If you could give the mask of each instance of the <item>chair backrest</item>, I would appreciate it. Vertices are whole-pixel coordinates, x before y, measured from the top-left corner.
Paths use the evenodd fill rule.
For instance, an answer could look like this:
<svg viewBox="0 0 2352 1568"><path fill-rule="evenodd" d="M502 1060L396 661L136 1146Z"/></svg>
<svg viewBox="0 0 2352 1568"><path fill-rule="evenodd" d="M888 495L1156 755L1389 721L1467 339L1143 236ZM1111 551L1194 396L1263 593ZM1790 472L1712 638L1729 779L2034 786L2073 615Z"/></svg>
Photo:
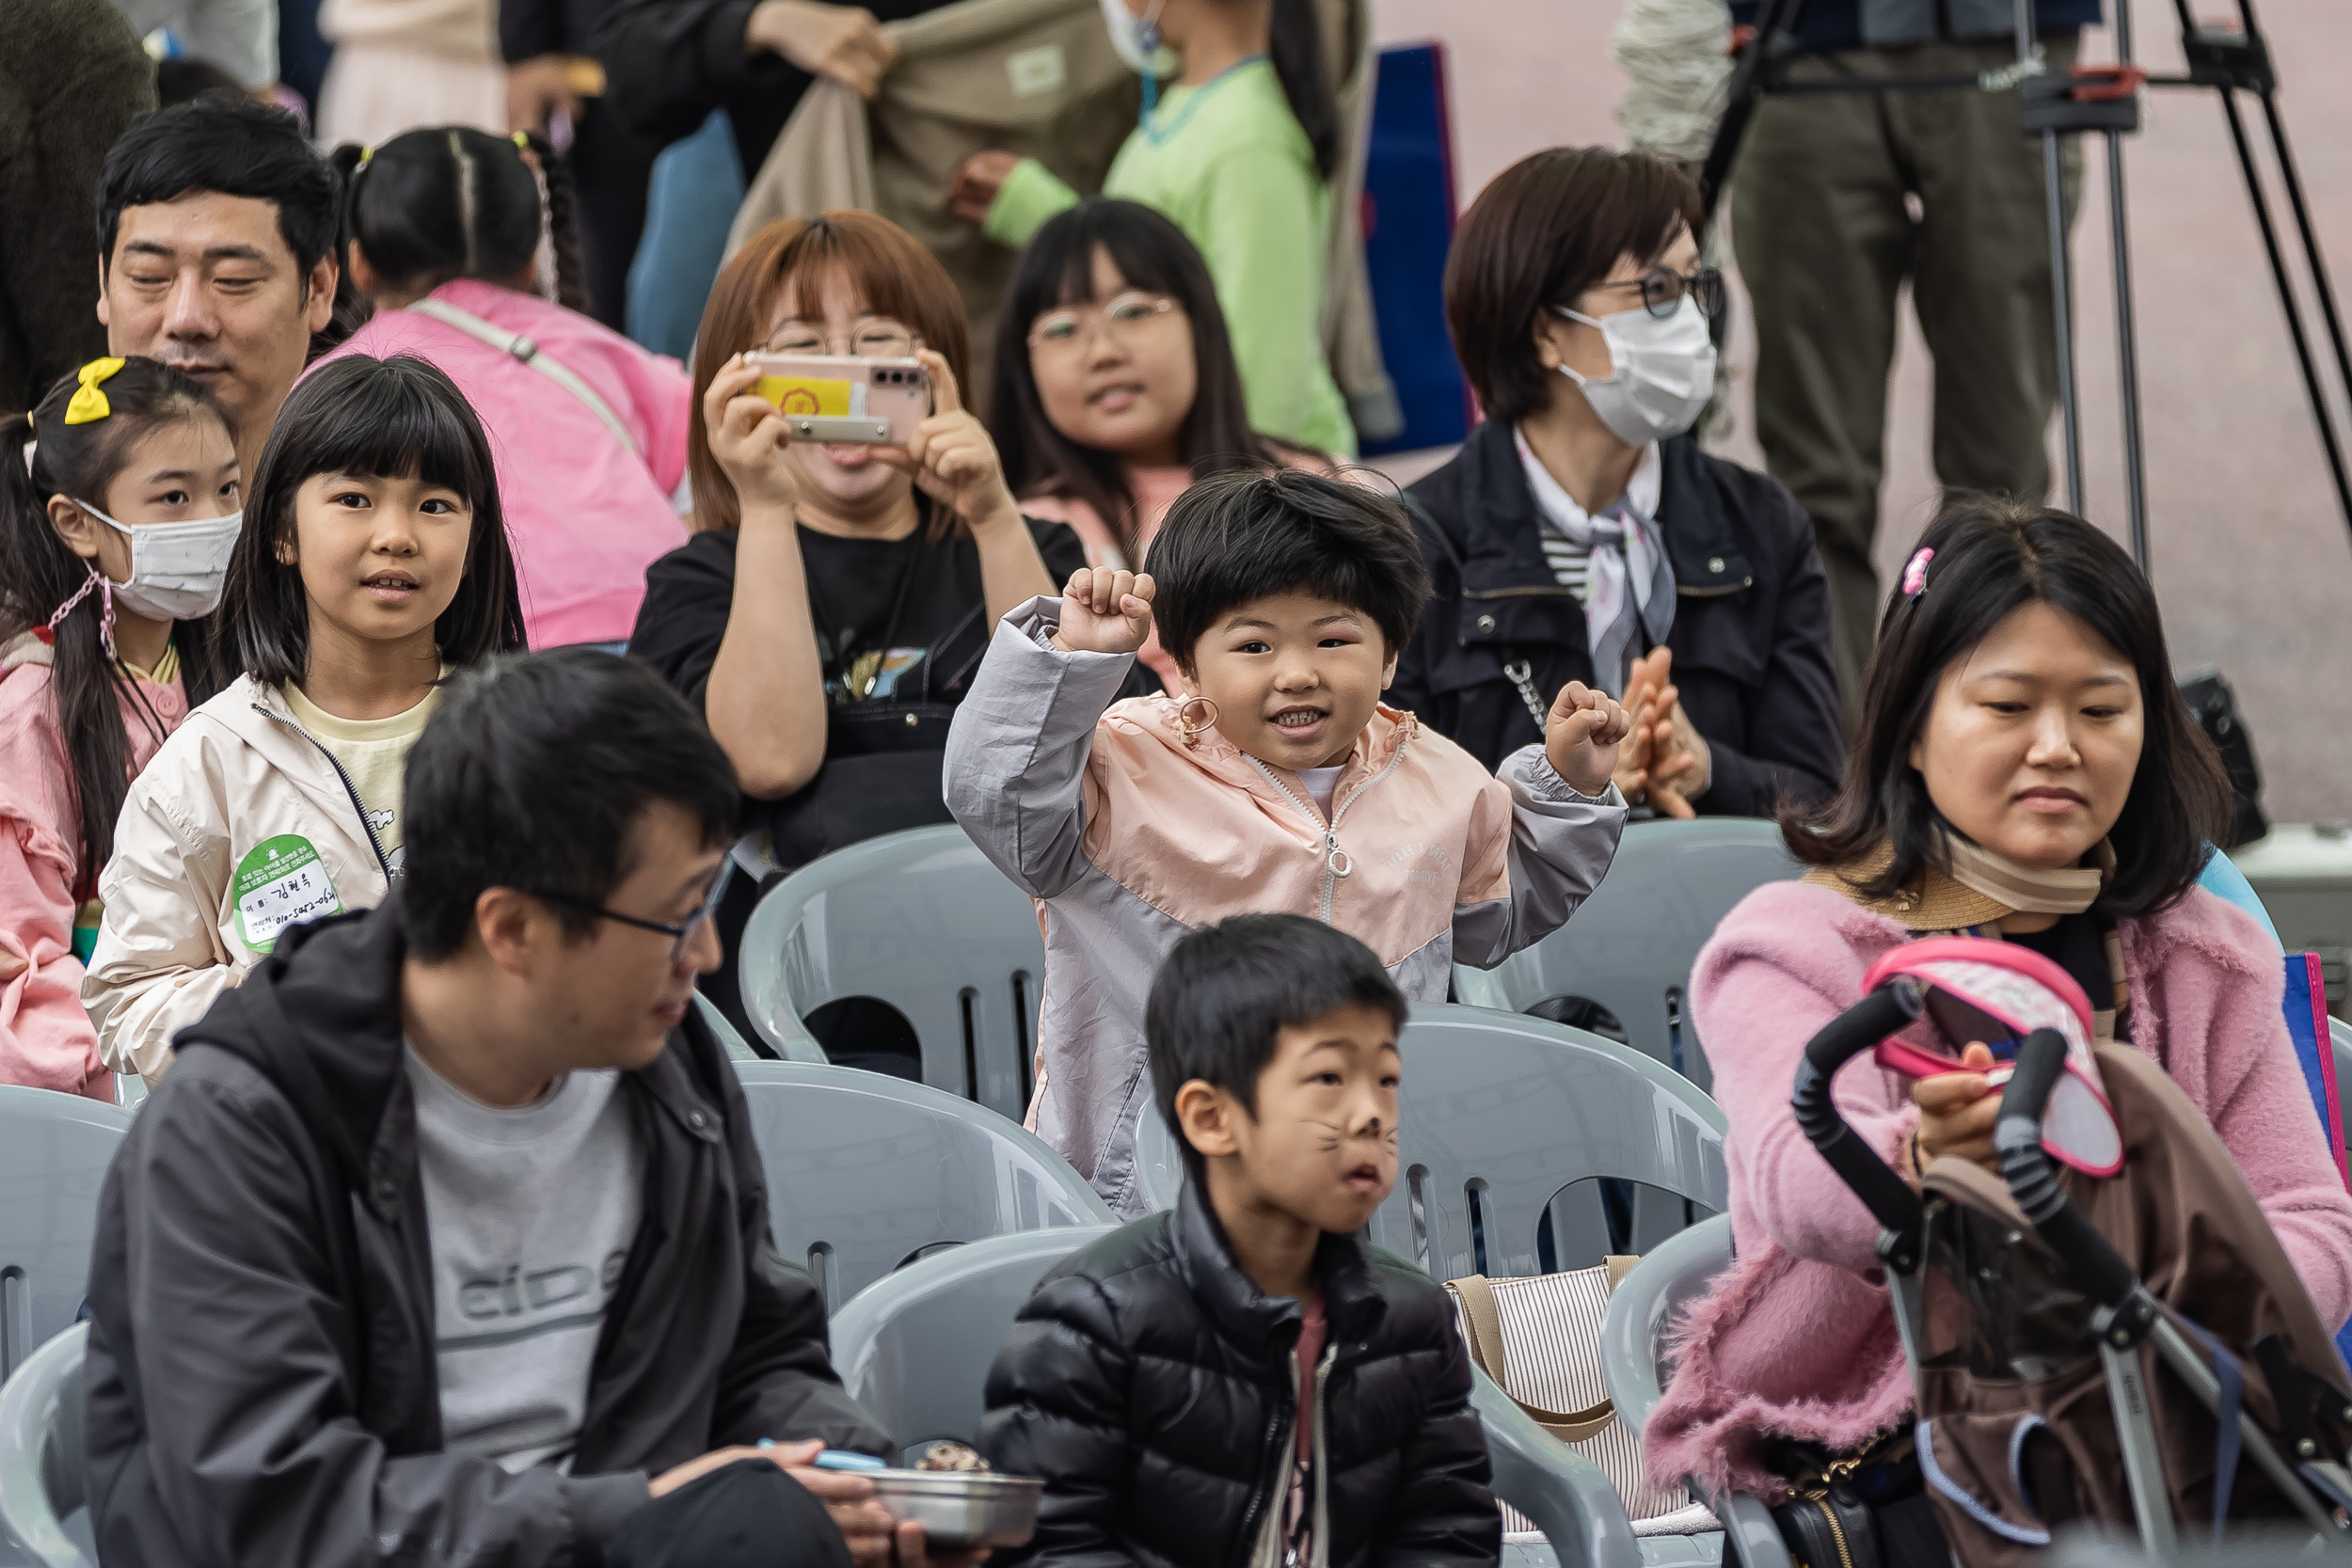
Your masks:
<svg viewBox="0 0 2352 1568"><path fill-rule="evenodd" d="M130 1112L83 1097L14 1085L0 1085L0 1379L9 1375L35 1349L75 1321L82 1306L88 1273L100 1192L107 1168L130 1124Z"/></svg>
<svg viewBox="0 0 2352 1568"><path fill-rule="evenodd" d="M1537 1231L1561 1189L1588 1178L1615 1179L1676 1196L1673 1216L1635 1213L1631 1244L1637 1250L1687 1224L1682 1199L1720 1212L1728 1204L1723 1115L1692 1083L1636 1050L1543 1020L1451 1005L1417 1006L1399 1041L1405 1055L1399 1180L1372 1221L1373 1241L1445 1280L1469 1275L1526 1275L1540 1272ZM1597 1261L1597 1250L1558 1246L1563 1263ZM1634 1194L1638 1211L1653 1195Z"/></svg>
<svg viewBox="0 0 2352 1568"><path fill-rule="evenodd" d="M1107 1226L1029 1231L989 1238L926 1259L876 1283L845 1307L830 1323L834 1364L849 1392L901 1442L903 1458L911 1463L929 1443L942 1439L973 1442L982 1415L985 1377L1018 1312L1044 1275L1069 1255L1116 1228Z"/></svg>
<svg viewBox="0 0 2352 1568"><path fill-rule="evenodd" d="M1537 1230L1549 1209L1562 1266L1598 1260L1598 1241L1559 1234L1573 1212L1552 1201L1565 1188L1592 1177L1633 1183L1629 1244L1639 1251L1687 1224L1682 1199L1717 1212L1728 1204L1722 1113L1692 1084L1633 1049L1539 1019L1455 1005L1417 1006L1399 1041L1404 1055L1399 1180L1370 1227L1375 1243L1446 1279L1470 1275L1524 1275L1540 1272ZM1143 1189L1155 1209L1173 1206L1184 1174L1174 1137L1152 1109L1138 1123L1137 1155Z"/></svg>
<svg viewBox="0 0 2352 1568"><path fill-rule="evenodd" d="M2352 1138L2352 1024L2342 1019L2331 1016L2328 1021L2336 1089L2343 1125L2348 1138Z"/></svg>
<svg viewBox="0 0 2352 1568"><path fill-rule="evenodd" d="M1035 908L954 825L895 832L828 855L793 873L765 895L746 927L738 958L743 1002L755 1027L782 1053L802 1018L823 1004L857 995L878 998L906 1016L921 1046L923 1081L1016 1118L1024 1116L1033 1079L1032 1061L1044 962L1043 942Z"/></svg>
<svg viewBox="0 0 2352 1568"><path fill-rule="evenodd" d="M84 1368L87 1326L77 1323L40 1347L0 1389L0 1561L39 1565L42 1568L90 1568L92 1560L71 1531L67 1518L85 1506L86 1451Z"/></svg>
<svg viewBox="0 0 2352 1568"><path fill-rule="evenodd" d="M986 1375L1018 1312L1042 1277L1070 1254L1110 1232L1106 1227L1041 1231L992 1238L918 1261L861 1294L831 1323L833 1360L848 1392L899 1439L907 1462L936 1439L975 1440L983 1412ZM1570 1542L1558 1560L1610 1568L1638 1568L1642 1559L1621 1503L1604 1473L1544 1432L1481 1372L1472 1398L1486 1429L1493 1458L1495 1491L1538 1522L1553 1542Z"/></svg>
<svg viewBox="0 0 2352 1568"><path fill-rule="evenodd" d="M1633 823L1627 828L1606 878L1567 924L1491 972L1510 1010L1523 1012L1553 998L1586 997L1615 1016L1634 1048L1681 1071L1705 1089L1712 1078L1688 1017L1687 995L1692 963L1723 917L1749 892L1770 881L1795 878L1803 870L1787 852L1776 824L1756 818L1702 817Z"/></svg>
<svg viewBox="0 0 2352 1568"><path fill-rule="evenodd" d="M787 1259L810 1269L834 1311L865 1288L930 1249L1017 1231L1106 1224L1114 1216L1085 1180L1048 1146L1007 1118L938 1089L859 1069L824 1065L763 1061L738 1064L767 1179L772 1235Z"/></svg>

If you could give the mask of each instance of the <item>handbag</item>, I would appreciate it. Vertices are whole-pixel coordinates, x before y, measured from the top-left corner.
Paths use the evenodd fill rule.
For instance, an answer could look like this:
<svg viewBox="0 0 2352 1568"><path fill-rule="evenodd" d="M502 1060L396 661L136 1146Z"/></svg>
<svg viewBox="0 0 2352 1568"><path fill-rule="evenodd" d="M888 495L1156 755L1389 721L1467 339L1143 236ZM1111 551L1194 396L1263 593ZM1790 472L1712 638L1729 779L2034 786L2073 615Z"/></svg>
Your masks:
<svg viewBox="0 0 2352 1568"><path fill-rule="evenodd" d="M1787 1438L1767 1444L1764 1456L1769 1466L1788 1481L1793 1496L1769 1511L1797 1568L1948 1568L1952 1555L1924 1488L1912 1429L1908 1425L1858 1453L1836 1459L1821 1445Z"/></svg>
<svg viewBox="0 0 2352 1568"><path fill-rule="evenodd" d="M1686 1534L1720 1529L1712 1513L1681 1485L1661 1488L1647 1483L1638 1435L1618 1419L1601 1371L1600 1327L1611 1291L1639 1259L1618 1255L1593 1268L1519 1278L1492 1279L1479 1274L1448 1282L1470 1355L1534 1420L1602 1469L1617 1491L1638 1535ZM1539 1538L1534 1523L1506 1504L1502 1509L1506 1537Z"/></svg>

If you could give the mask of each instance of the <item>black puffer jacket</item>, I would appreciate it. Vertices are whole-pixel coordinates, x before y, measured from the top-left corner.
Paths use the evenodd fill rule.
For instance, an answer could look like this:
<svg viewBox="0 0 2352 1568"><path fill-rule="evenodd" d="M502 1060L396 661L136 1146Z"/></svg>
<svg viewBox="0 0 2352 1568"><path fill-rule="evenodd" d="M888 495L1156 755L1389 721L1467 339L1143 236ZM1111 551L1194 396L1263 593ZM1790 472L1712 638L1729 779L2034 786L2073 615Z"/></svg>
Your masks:
<svg viewBox="0 0 2352 1568"><path fill-rule="evenodd" d="M997 1470L1049 1478L1034 1541L1001 1562L1246 1568L1267 1511L1283 1505L1297 1400L1290 1361L1302 1321L1297 1301L1265 1296L1236 1266L1219 1224L1194 1184L1187 1184L1177 1209L1135 1222L1071 1258L1046 1277L1021 1313L989 1376L979 1445ZM1328 1324L1329 1368L1324 1391L1329 1565L1494 1563L1502 1531L1483 1430L1470 1404L1471 1370L1443 1291L1423 1274L1350 1236L1326 1235L1316 1260Z"/></svg>
<svg viewBox="0 0 2352 1568"><path fill-rule="evenodd" d="M1834 792L1843 768L1837 694L1830 660L1828 593L1809 518L1786 488L1769 476L1709 455L1685 435L1661 443L1662 481L1658 516L1677 589L1674 623L1665 640L1684 710L1711 751L1712 782L1694 806L1703 815L1768 816L1785 795L1818 800ZM1558 583L1542 556L1540 517L1508 423L1490 420L1473 431L1455 459L1409 488L1435 592L1387 696L1492 768L1512 752L1543 736L1519 692L1504 675L1505 661L1525 660L1545 704L1568 681L1594 681L1585 615L1571 592Z"/></svg>

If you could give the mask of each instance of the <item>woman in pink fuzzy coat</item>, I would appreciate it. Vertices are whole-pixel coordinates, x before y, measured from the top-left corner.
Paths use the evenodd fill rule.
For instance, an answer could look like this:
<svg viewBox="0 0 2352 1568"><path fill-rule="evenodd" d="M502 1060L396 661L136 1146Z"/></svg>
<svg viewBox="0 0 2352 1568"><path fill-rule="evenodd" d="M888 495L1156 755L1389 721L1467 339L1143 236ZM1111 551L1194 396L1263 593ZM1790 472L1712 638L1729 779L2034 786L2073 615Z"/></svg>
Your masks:
<svg viewBox="0 0 2352 1568"><path fill-rule="evenodd" d="M2352 1313L2352 1204L2328 1153L2281 1018L2282 969L2274 944L2249 916L2195 884L2206 849L2226 820L2227 788L2217 759L2175 691L2153 591L2126 554L2091 525L2064 514L1976 498L1947 506L1887 602L1844 790L1822 813L1786 823L1790 850L1815 868L1802 880L1759 888L1724 918L1693 970L1693 1006L1727 1121L1736 1262L1681 1324L1677 1370L1645 1433L1651 1475L1776 1497L1788 1489L1772 1458L1792 1442L1828 1458L1858 1456L1899 1478L1914 1398L1873 1246L1879 1227L1797 1129L1788 1101L1808 1038L1862 994L1864 972L1883 952L1925 933L1961 931L2031 945L2073 973L2098 1007L2099 1031L2159 1061L2210 1120L2234 1156L2328 1325ZM1938 1157L1966 1157L1996 1170L1991 1134L1999 1095L1973 1069L1914 1082L1859 1062L1839 1075L1835 1097L1851 1126L1909 1179ZM1969 1067L1991 1067L1990 1052L1972 1044Z"/></svg>

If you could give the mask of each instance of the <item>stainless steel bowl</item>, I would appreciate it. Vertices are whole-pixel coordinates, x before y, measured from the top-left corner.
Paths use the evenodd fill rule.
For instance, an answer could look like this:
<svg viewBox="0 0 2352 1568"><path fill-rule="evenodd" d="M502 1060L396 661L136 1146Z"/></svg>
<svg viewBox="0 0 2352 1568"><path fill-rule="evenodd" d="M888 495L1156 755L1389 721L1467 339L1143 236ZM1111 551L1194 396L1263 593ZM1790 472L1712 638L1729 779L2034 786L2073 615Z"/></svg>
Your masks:
<svg viewBox="0 0 2352 1568"><path fill-rule="evenodd" d="M874 1482L876 1498L898 1520L922 1523L930 1546L959 1550L1024 1544L1032 1537L1042 1483L1041 1479L983 1472L943 1472L891 1468L862 1473Z"/></svg>

